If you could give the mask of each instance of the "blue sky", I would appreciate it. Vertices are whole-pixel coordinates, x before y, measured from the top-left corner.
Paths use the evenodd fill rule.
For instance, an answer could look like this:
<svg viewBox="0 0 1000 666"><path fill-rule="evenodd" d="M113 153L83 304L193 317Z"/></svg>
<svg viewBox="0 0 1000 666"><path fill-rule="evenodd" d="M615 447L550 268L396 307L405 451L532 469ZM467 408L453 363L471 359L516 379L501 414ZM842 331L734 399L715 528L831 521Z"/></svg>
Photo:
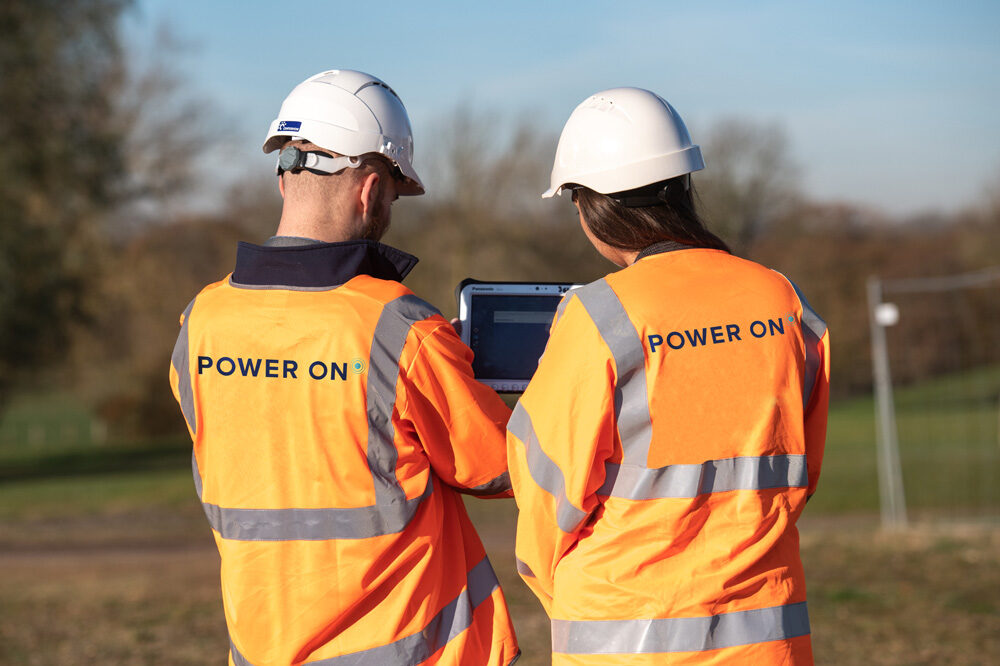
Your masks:
<svg viewBox="0 0 1000 666"><path fill-rule="evenodd" d="M680 111L695 138L720 118L737 117L781 124L788 134L803 190L817 199L857 202L898 214L954 210L978 202L986 186L1000 179L1000 1L940 2L629 2L377 3L318 1L292 3L141 0L125 25L130 39L144 42L163 21L192 46L182 56L179 69L239 137L237 154L252 172L265 173L272 165L258 147L285 94L297 83L320 70L340 67L365 70L389 82L406 103L414 128L418 170L423 138L461 103L515 120L527 117L542 130L556 134L576 104L598 89L634 84L660 93Z"/></svg>

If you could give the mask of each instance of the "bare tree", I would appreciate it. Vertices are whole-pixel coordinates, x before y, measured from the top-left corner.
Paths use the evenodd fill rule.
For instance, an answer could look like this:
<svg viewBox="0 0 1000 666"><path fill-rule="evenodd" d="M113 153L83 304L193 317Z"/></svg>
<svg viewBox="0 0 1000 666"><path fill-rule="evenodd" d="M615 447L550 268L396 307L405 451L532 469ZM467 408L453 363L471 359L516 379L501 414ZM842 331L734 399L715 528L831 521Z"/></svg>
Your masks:
<svg viewBox="0 0 1000 666"><path fill-rule="evenodd" d="M208 109L210 105L191 90L176 64L181 53L191 51L196 46L180 40L167 25L160 25L149 44L130 46L129 58L120 60L120 83L116 91L112 119L122 140L123 170L118 181L118 202L113 216L109 217L110 231L115 236L126 235L147 225L169 223L172 219L192 212L191 200L202 194L199 189L210 169L200 157L208 155L217 156L229 138L229 132Z"/></svg>
<svg viewBox="0 0 1000 666"><path fill-rule="evenodd" d="M704 148L707 169L694 177L711 226L727 239L737 253L746 253L765 230L779 218L798 197L796 168L790 157L786 135L778 125L753 123L745 120L726 119L711 127Z"/></svg>
<svg viewBox="0 0 1000 666"><path fill-rule="evenodd" d="M548 183L555 138L538 131L529 120L500 122L495 115L462 108L445 118L422 144L426 157L421 170L428 186L428 196L395 206L389 241L420 256L422 260L408 283L447 312L454 305L453 288L467 276L490 280L590 280L599 276L604 264L586 241L568 199L542 201L540 195Z"/></svg>

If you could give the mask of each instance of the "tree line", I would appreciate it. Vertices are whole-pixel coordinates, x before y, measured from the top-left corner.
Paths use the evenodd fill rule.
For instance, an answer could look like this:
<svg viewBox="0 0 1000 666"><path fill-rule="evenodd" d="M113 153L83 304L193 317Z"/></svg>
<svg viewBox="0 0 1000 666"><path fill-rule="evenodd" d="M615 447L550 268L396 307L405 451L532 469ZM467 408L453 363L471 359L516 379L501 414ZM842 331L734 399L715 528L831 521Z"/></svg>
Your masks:
<svg viewBox="0 0 1000 666"><path fill-rule="evenodd" d="M274 232L281 209L275 182L243 182L218 193L218 212L179 212L172 204L195 188L194 148L211 140L211 118L199 124L181 80L161 61L139 72L126 65L118 26L128 3L114 0L45 1L10 0L0 10L0 132L6 150L0 152L0 410L18 392L56 388L76 392L119 434L138 436L181 434L184 427L167 386L166 373L181 311L203 285L223 278L233 267L237 240L261 242ZM710 126L696 140L702 144L708 167L693 178L708 225L729 242L735 253L777 269L797 283L831 327L834 397L870 391L871 377L865 287L867 276L905 277L965 272L1000 264L1000 178L978 203L959 213L901 221L857 204L813 201L800 190L788 140L779 126L729 119ZM614 270L588 244L568 200L539 200L547 184L556 137L535 128L530 119L505 120L465 107L440 118L431 136L417 137L419 166L430 194L395 203L387 242L421 257L406 284L449 315L455 313L454 288L465 276L488 280L550 280L588 282ZM961 317L959 343L973 345L976 335L1000 336L1000 299L985 297ZM945 371L932 352L939 340L913 340L924 351L902 371L906 379L917 379ZM905 316L922 317L919 298Z"/></svg>

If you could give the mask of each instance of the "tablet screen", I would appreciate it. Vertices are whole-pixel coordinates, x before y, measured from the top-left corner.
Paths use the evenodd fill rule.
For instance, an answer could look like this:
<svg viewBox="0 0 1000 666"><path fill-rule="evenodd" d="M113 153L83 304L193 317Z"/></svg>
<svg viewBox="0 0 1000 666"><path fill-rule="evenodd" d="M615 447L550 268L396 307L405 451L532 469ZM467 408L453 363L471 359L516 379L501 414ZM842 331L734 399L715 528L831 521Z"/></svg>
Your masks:
<svg viewBox="0 0 1000 666"><path fill-rule="evenodd" d="M463 340L474 352L473 371L476 378L498 391L517 392L524 390L535 371L548 339L550 327L556 310L564 294L577 285L570 283L521 283L481 282L469 279L460 284L457 291Z"/></svg>
<svg viewBox="0 0 1000 666"><path fill-rule="evenodd" d="M557 295L476 295L471 313L470 345L475 355L473 366L475 376L503 381L516 381L531 377L537 368L538 360L544 350L548 338L550 325L561 297Z"/></svg>

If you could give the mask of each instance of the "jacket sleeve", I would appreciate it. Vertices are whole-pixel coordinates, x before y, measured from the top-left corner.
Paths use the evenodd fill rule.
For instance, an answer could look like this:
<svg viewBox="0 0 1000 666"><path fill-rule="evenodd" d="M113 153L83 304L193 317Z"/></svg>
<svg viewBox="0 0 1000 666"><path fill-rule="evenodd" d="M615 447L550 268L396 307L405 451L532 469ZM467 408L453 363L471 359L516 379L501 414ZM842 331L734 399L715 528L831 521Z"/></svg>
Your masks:
<svg viewBox="0 0 1000 666"><path fill-rule="evenodd" d="M511 411L494 391L474 378L471 365L472 352L459 338L450 324L442 322L420 340L418 350L401 378L405 393L405 403L399 418L412 430L421 444L437 476L445 483L464 493L485 497L512 497L507 466L504 429Z"/></svg>
<svg viewBox="0 0 1000 666"><path fill-rule="evenodd" d="M824 455L827 430L830 377L830 350L828 330L824 330L820 339L806 340L806 344L813 349L807 349L807 355L811 353L819 357L814 377L811 396L805 407L804 420L804 431L808 472L808 484L807 497L811 497L816 490Z"/></svg>
<svg viewBox="0 0 1000 666"><path fill-rule="evenodd" d="M829 332L826 323L811 306L803 293L795 283L785 277L798 299L801 309L800 318L804 347L803 411L805 447L808 477L807 498L811 497L817 486L823 459L826 439L830 382L830 355Z"/></svg>
<svg viewBox="0 0 1000 666"><path fill-rule="evenodd" d="M190 435L194 439L197 429L190 373L189 356L189 319L195 301L193 298L179 318L180 330L172 353L168 376L172 394L180 407Z"/></svg>
<svg viewBox="0 0 1000 666"><path fill-rule="evenodd" d="M604 464L614 451L614 368L610 353L580 302L573 297L553 328L545 352L527 389L515 409L508 427L508 456L516 499L519 509L516 547L517 569L550 615L556 570L561 560L586 530L591 516L600 504L596 493L606 478Z"/></svg>

